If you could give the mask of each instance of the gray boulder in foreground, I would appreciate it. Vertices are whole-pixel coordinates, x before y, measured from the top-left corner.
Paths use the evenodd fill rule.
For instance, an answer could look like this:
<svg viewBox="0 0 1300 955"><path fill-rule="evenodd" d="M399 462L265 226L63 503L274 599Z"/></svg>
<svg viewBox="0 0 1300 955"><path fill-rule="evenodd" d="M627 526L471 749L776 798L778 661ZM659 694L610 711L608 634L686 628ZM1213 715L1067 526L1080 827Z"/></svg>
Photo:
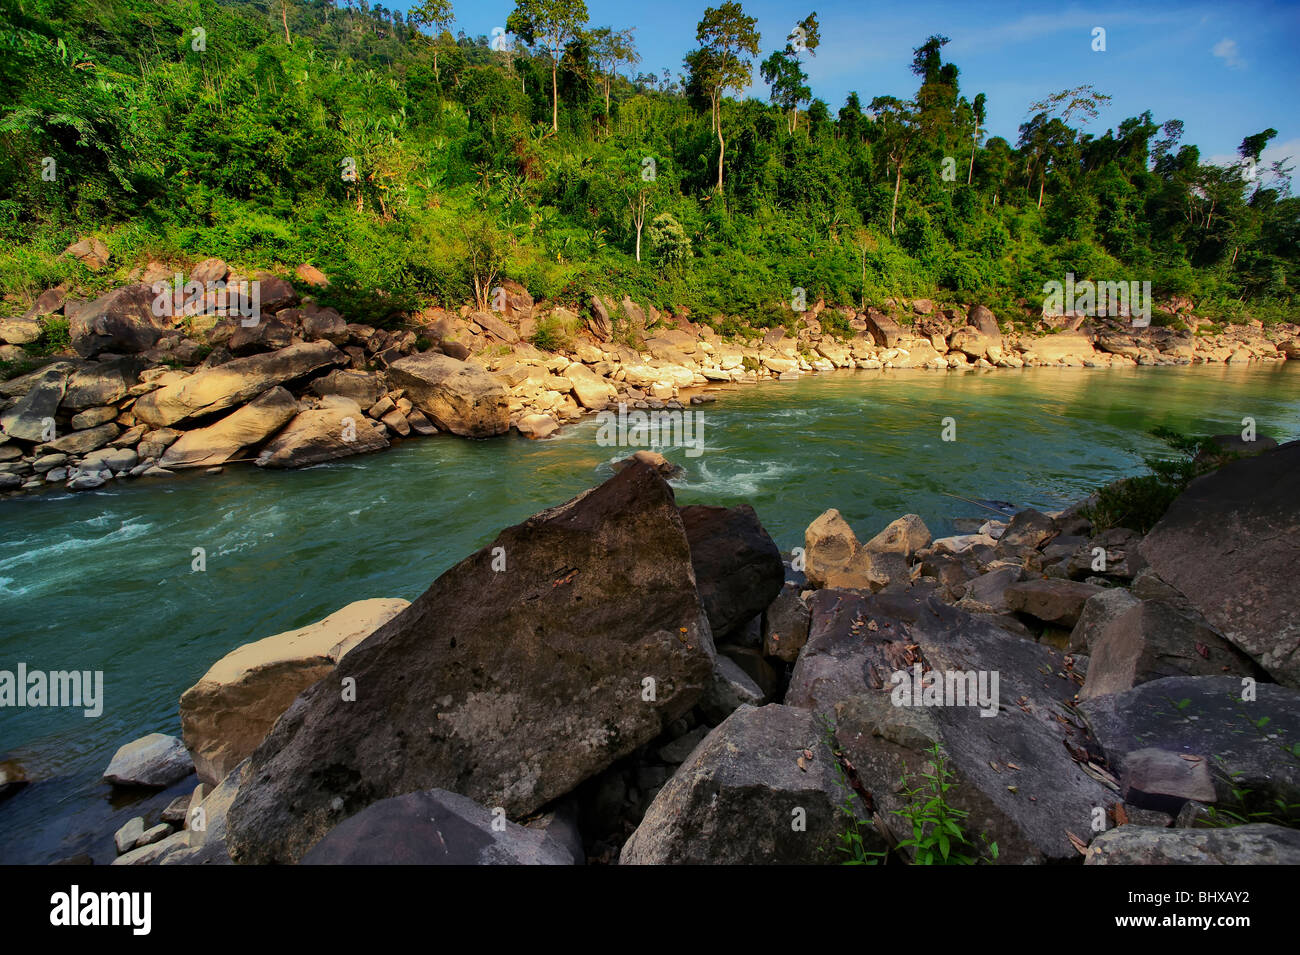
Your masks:
<svg viewBox="0 0 1300 955"><path fill-rule="evenodd" d="M860 819L866 815L859 799L840 780L822 729L811 711L775 704L757 708L744 704L713 730L658 793L637 829L623 846L619 864L835 864L847 858L836 850L850 819L839 808L848 801ZM883 845L868 822L862 823L863 834Z"/></svg>
<svg viewBox="0 0 1300 955"><path fill-rule="evenodd" d="M118 749L102 777L115 785L165 788L182 779L194 771L193 761L180 738L157 733L153 733L124 745Z"/></svg>
<svg viewBox="0 0 1300 955"><path fill-rule="evenodd" d="M1089 846L1084 865L1300 865L1300 831L1270 824L1258 823L1224 828L1202 829L1172 829L1124 825L1101 834Z"/></svg>
<svg viewBox="0 0 1300 955"><path fill-rule="evenodd" d="M1300 687L1300 588L1294 585L1300 554L1300 440L1253 457L1236 460L1193 481L1141 543L1141 552L1159 576L1182 593L1216 630L1249 655L1280 684Z"/></svg>
<svg viewBox="0 0 1300 955"><path fill-rule="evenodd" d="M295 861L344 819L382 799L422 789L448 788L519 818L542 807L658 735L699 701L713 682L714 648L704 610L694 585L688 544L671 488L652 468L638 463L569 502L504 530L496 540L443 574L413 604L342 658L334 674L299 695L251 758L250 776L229 812L230 854L239 862ZM342 699L344 681L354 681L355 702Z"/></svg>
<svg viewBox="0 0 1300 955"><path fill-rule="evenodd" d="M342 822L302 857L302 864L315 865L572 865L578 863L572 852L545 833L513 823L468 798L439 788L381 800Z"/></svg>

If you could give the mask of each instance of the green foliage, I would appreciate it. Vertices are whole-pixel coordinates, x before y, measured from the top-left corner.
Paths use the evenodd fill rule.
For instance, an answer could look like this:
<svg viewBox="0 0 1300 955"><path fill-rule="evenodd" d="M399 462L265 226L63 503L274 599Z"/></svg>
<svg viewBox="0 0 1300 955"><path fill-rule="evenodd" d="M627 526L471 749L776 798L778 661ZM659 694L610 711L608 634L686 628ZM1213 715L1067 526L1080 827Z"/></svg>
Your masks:
<svg viewBox="0 0 1300 955"><path fill-rule="evenodd" d="M755 19L733 0L703 11L684 89L649 74L618 75L639 61L628 29L590 28L582 0L517 2L509 20L533 52L492 50L488 37L454 36L447 0L418 2L407 18L384 7L302 0L286 6L292 42L286 44L278 7L242 0L27 0L0 8L0 295L24 301L63 281L83 296L104 290L150 259L186 263L217 254L244 271L313 262L331 276L334 299L350 320L385 325L418 304L477 302L504 278L520 281L536 296L578 305L587 289L631 294L660 308L684 306L740 333L798 286L831 304L877 304L897 295L985 301L1013 320L1050 279L1152 280L1155 295L1193 297L1198 313L1233 322L1286 320L1300 302L1300 204L1283 169L1244 172L1201 163L1197 148L1179 143L1183 124L1140 115L1101 135L1082 133L1081 124L1105 97L1087 86L1046 97L1015 146L998 137L983 143L985 96L965 97L941 36L931 36L915 50L916 96L875 98L871 120L856 93L837 111L811 98L804 69L820 38L815 14L798 21L803 35L761 39ZM60 254L68 243L93 232L109 243L111 266L97 275ZM643 261L637 263L626 196L653 181ZM755 59L771 85L772 103L727 98L750 83ZM1245 137L1242 157L1256 160L1273 130ZM193 23L205 23L206 50L194 49ZM958 159L955 182L939 175L947 156ZM656 178L641 179L644 157L655 159Z"/></svg>
<svg viewBox="0 0 1300 955"><path fill-rule="evenodd" d="M539 320L535 331L529 340L533 345L542 350L554 352L573 348L573 329L567 326L556 316L552 313Z"/></svg>
<svg viewBox="0 0 1300 955"><path fill-rule="evenodd" d="M1116 527L1125 527L1145 535L1163 516L1170 505L1195 477L1222 463L1222 457L1207 437L1189 437L1159 426L1150 433L1166 442L1175 453L1173 458L1144 457L1148 473L1118 480L1098 490L1096 503L1081 508L1082 515L1092 522L1095 531L1099 532Z"/></svg>
<svg viewBox="0 0 1300 955"><path fill-rule="evenodd" d="M907 806L894 812L911 823L912 838L898 842L897 849L912 848L913 865L970 865L993 862L999 854L996 842L990 843L982 832L979 837L981 845L972 840L961 824L970 813L950 805L948 793L953 787L954 775L948 767L947 757L936 740L928 751L930 761L920 774L920 782L909 785L906 768L900 783L900 791L908 800Z"/></svg>

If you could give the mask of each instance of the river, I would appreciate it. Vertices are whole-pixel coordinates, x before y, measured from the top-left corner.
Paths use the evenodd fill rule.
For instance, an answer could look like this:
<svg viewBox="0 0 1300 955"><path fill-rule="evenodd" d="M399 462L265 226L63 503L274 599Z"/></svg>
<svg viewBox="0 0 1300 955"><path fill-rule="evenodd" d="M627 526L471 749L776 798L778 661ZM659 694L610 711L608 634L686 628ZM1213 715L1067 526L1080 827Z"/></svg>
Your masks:
<svg viewBox="0 0 1300 955"><path fill-rule="evenodd" d="M0 669L103 670L105 709L97 719L69 709L0 709L0 759L16 758L36 782L0 804L0 863L48 862L83 851L108 863L116 826L193 788L193 777L163 795L114 794L99 777L118 746L153 731L180 735L177 699L214 661L238 645L317 620L353 600L381 596L417 597L441 571L492 539L499 530L609 477L611 461L631 451L597 445L597 421L590 417L547 440L434 438L408 441L393 450L295 472L262 472L249 465L74 494L62 492L0 501ZM1055 509L1079 499L1100 484L1141 469L1141 456L1165 450L1147 431L1159 425L1194 433L1239 433L1245 416L1278 441L1300 438L1300 368L1287 364L1112 369L1031 369L980 373L842 372L790 382L722 388L718 401L691 409L702 415L704 454L662 448L687 471L675 484L680 503L752 504L783 551L801 543L804 528L827 507L838 507L864 540L903 512L919 513L936 536L954 532L954 520L990 515L949 495ZM953 418L956 441L940 439L945 417ZM193 571L194 548L204 548L206 570Z"/></svg>

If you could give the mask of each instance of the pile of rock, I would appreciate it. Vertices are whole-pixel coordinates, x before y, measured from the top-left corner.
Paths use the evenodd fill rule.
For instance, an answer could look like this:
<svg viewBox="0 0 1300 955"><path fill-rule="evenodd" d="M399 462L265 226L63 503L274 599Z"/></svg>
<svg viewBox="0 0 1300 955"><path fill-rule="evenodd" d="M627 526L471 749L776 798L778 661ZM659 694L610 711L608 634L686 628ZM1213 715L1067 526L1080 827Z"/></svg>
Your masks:
<svg viewBox="0 0 1300 955"><path fill-rule="evenodd" d="M998 845L998 862L1300 862L1295 833L1275 823L1217 833L1214 813L1300 802L1300 765L1288 753L1300 737L1300 603L1286 582L1300 520L1300 441L1225 466L1196 483L1149 534L1094 529L1076 507L1053 515L1027 509L970 534L934 540L920 517L907 514L862 543L842 515L830 510L808 527L801 555L786 564L750 508L676 507L671 489L651 464L634 460L599 487L515 526L444 574L414 603L369 600L314 625L235 650L181 699L185 742L204 780L195 798L210 808L207 835L173 833L130 861L529 863L825 863L839 861L843 832L853 827L867 852L894 853L911 832L901 777L917 778L938 746L952 775L951 804L967 812L968 831ZM910 677L970 678L971 699L898 698L898 687Z"/></svg>

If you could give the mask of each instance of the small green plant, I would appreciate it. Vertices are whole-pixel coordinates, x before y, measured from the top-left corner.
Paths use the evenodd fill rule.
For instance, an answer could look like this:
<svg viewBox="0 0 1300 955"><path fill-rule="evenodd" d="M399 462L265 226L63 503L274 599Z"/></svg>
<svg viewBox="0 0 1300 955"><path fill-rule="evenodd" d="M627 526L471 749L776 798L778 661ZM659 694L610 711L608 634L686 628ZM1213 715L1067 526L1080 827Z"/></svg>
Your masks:
<svg viewBox="0 0 1300 955"><path fill-rule="evenodd" d="M1173 502L1194 478L1222 463L1223 453L1206 437L1191 437L1159 426L1150 433L1164 441L1178 454L1171 459L1148 457L1143 460L1149 473L1119 480L1099 489L1096 503L1081 509L1082 515L1092 522L1095 533L1116 527L1126 527L1144 535L1160 520Z"/></svg>
<svg viewBox="0 0 1300 955"><path fill-rule="evenodd" d="M955 785L946 755L936 740L927 752L930 757L929 765L920 773L921 783L909 786L906 767L900 783L901 792L909 801L905 808L893 812L911 822L912 838L901 841L896 848L912 848L914 865L973 865L996 860L998 855L997 842L989 842L983 832L979 837L982 846L976 844L963 829L961 823L970 813L950 805L947 792Z"/></svg>
<svg viewBox="0 0 1300 955"><path fill-rule="evenodd" d="M557 352L572 347L573 339L568 329L553 315L547 315L539 321L530 341L535 347L545 351Z"/></svg>

